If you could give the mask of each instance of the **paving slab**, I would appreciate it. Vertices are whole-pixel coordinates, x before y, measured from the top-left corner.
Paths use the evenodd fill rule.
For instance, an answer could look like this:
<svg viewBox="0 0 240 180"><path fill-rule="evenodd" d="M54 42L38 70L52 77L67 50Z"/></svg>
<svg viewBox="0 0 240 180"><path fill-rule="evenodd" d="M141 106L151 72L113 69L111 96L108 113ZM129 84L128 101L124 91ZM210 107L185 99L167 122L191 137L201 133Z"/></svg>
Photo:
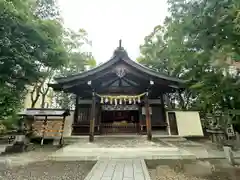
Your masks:
<svg viewBox="0 0 240 180"><path fill-rule="evenodd" d="M90 172L85 179L86 180L137 180L151 180L144 160L142 159L108 159L104 160L100 160L98 161Z"/></svg>
<svg viewBox="0 0 240 180"><path fill-rule="evenodd" d="M187 152L189 151L181 150L175 146L165 145L167 144L162 145L161 142L151 142L144 140L140 139L140 140L133 139L131 144L129 139L125 140L123 138L123 142L117 141L118 142L113 141L109 142L105 141L90 143L85 143L81 142L72 144L65 147L50 155L49 160L65 161L76 160L92 160L107 159L105 158L112 159L134 159L138 158L143 159L181 159L182 157L187 158L195 158L192 153ZM105 147L103 146L105 142Z"/></svg>

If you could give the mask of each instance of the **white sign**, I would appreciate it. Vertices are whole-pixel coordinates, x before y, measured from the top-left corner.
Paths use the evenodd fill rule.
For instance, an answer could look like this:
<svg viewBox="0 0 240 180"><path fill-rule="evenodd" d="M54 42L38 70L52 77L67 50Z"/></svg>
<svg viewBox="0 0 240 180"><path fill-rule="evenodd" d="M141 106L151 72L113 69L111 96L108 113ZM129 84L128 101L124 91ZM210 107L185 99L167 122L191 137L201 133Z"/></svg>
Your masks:
<svg viewBox="0 0 240 180"><path fill-rule="evenodd" d="M227 130L227 134L230 138L231 137L235 136L234 130L232 124L228 124Z"/></svg>
<svg viewBox="0 0 240 180"><path fill-rule="evenodd" d="M109 111L113 111L122 110L120 111L127 110L138 110L138 108L139 110L138 105L102 105L102 110Z"/></svg>
<svg viewBox="0 0 240 180"><path fill-rule="evenodd" d="M145 115L147 113L145 111L145 107L142 107L142 115ZM151 112L149 112L151 116L152 114L152 109L153 108L149 107L149 111Z"/></svg>

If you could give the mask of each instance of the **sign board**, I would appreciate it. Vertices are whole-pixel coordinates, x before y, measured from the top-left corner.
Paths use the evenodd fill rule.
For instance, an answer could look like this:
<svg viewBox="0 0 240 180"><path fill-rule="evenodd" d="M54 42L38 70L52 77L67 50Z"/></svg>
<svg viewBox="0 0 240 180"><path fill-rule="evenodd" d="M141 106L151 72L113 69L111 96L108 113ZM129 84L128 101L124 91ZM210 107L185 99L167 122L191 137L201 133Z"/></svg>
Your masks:
<svg viewBox="0 0 240 180"><path fill-rule="evenodd" d="M133 110L137 110L139 109L138 105L102 105L102 110L107 111L122 111Z"/></svg>
<svg viewBox="0 0 240 180"><path fill-rule="evenodd" d="M145 109L145 107L142 107L142 115L145 115L146 114ZM150 115L152 115L152 109L153 108L149 107Z"/></svg>
<svg viewBox="0 0 240 180"><path fill-rule="evenodd" d="M92 100L90 99L80 99L79 97L78 104L92 104Z"/></svg>
<svg viewBox="0 0 240 180"><path fill-rule="evenodd" d="M161 104L161 99L149 99L149 104Z"/></svg>
<svg viewBox="0 0 240 180"><path fill-rule="evenodd" d="M227 131L227 133L228 137L232 137L235 136L234 130L232 124L228 124Z"/></svg>
<svg viewBox="0 0 240 180"><path fill-rule="evenodd" d="M22 112L18 114L20 115L33 116L46 116L44 115L51 116L62 116L65 111L64 110L60 110L46 109L27 109Z"/></svg>

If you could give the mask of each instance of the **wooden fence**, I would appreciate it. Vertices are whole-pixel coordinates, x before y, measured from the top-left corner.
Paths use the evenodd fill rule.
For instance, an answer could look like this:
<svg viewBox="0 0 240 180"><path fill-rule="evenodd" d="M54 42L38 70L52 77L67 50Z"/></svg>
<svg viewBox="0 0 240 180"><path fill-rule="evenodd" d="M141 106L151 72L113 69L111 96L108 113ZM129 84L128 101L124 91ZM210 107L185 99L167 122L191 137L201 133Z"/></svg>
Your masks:
<svg viewBox="0 0 240 180"><path fill-rule="evenodd" d="M101 131L103 134L116 133L138 133L139 131L139 125L138 123L134 123L118 124L108 123L105 123L101 124Z"/></svg>

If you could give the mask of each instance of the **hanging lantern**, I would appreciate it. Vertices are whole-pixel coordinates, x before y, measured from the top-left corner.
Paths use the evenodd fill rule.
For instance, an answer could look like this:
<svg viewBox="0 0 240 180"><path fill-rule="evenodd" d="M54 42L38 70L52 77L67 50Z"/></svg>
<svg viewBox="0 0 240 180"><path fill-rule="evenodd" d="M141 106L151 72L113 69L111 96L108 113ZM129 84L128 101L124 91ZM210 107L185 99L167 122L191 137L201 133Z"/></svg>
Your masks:
<svg viewBox="0 0 240 180"><path fill-rule="evenodd" d="M103 101L103 97L101 97L101 99L100 103L103 104L104 102Z"/></svg>

